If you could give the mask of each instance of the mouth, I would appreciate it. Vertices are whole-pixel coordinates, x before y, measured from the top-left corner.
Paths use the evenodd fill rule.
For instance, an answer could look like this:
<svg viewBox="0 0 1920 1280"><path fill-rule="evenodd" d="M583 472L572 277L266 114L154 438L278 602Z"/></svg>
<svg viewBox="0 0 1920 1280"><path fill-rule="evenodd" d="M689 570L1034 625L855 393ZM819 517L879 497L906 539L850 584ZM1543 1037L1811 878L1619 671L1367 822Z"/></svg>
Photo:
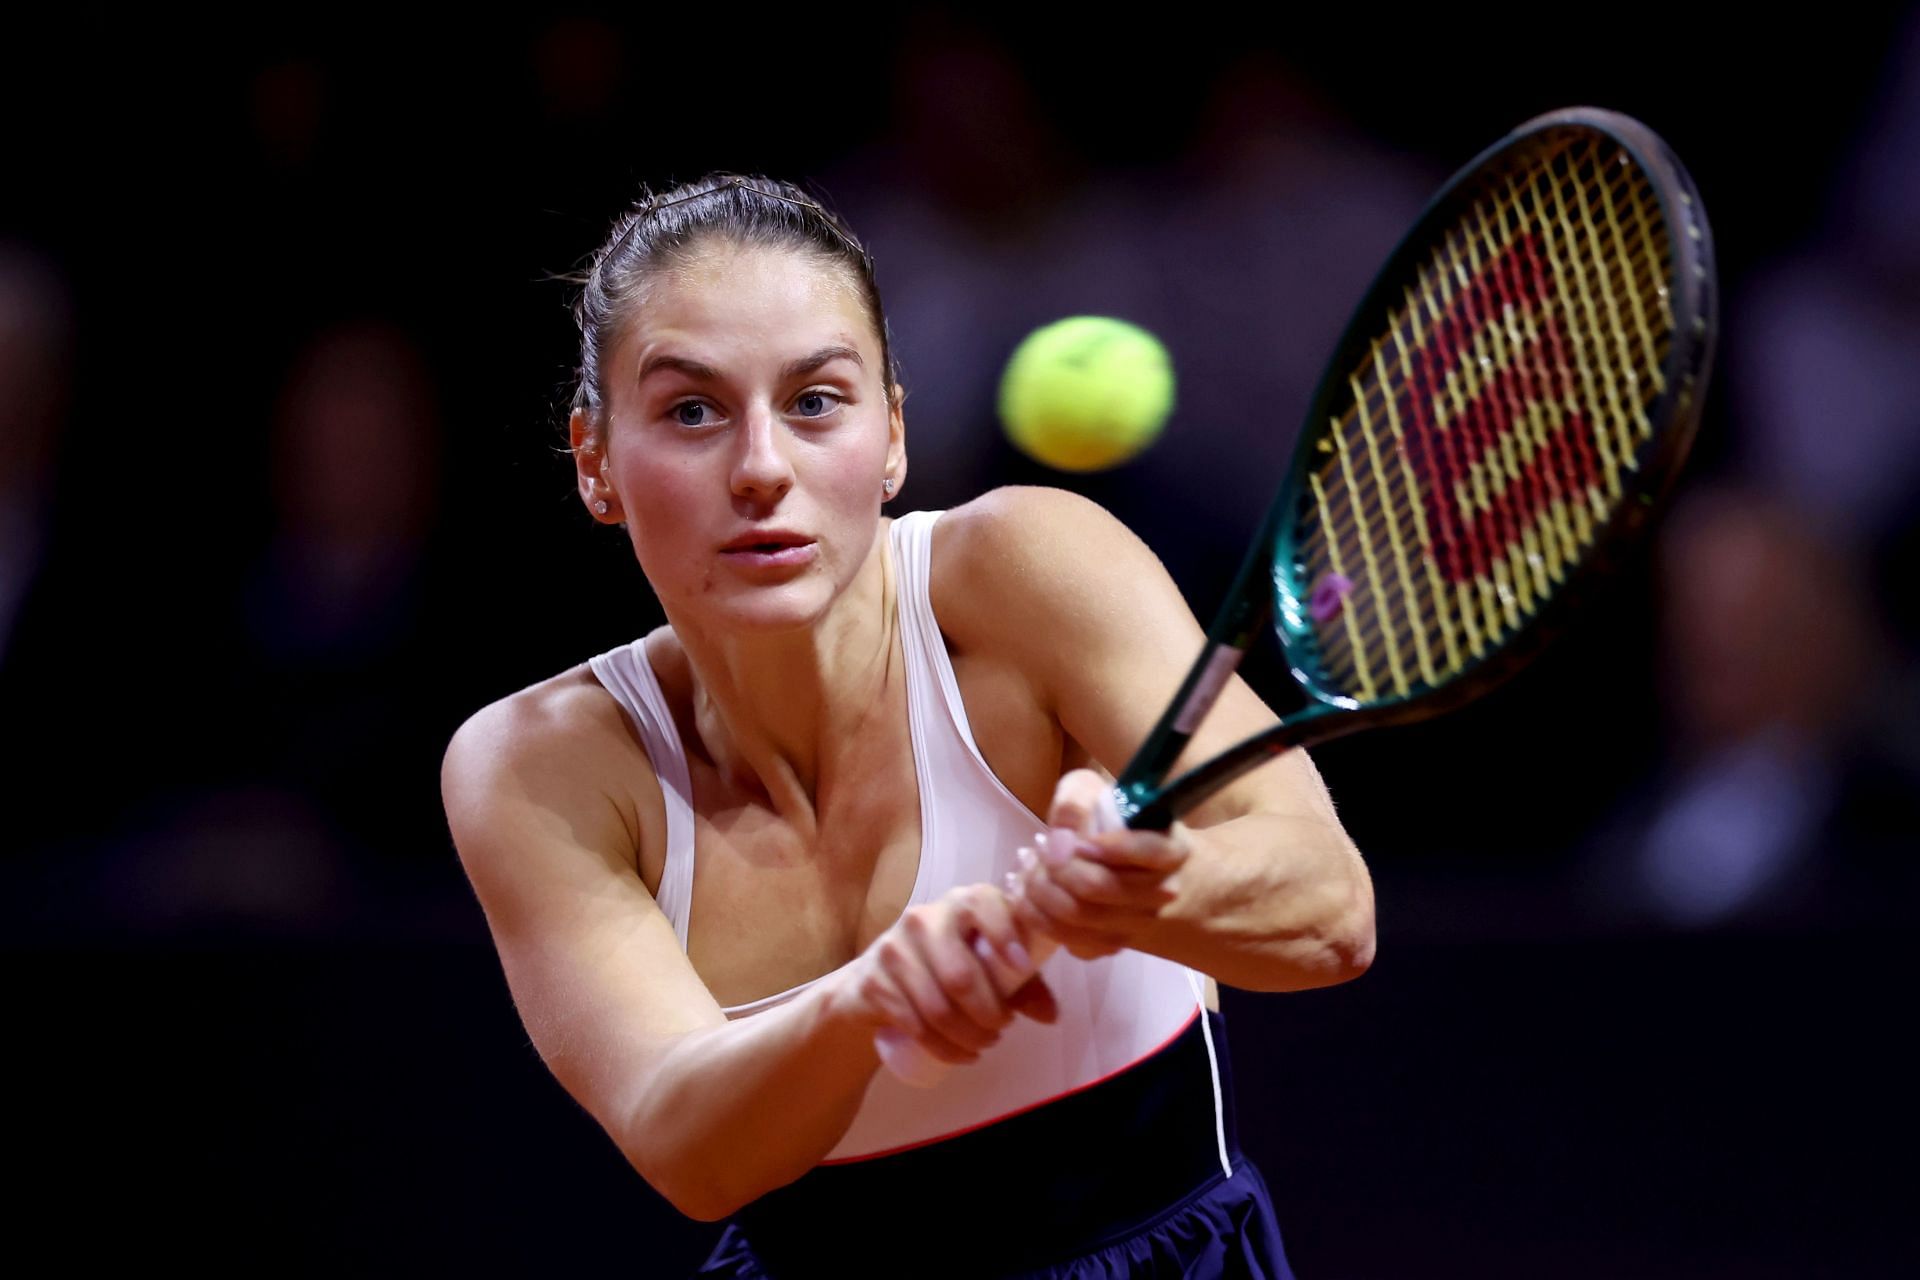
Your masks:
<svg viewBox="0 0 1920 1280"><path fill-rule="evenodd" d="M801 534L783 530L754 531L734 539L721 548L722 555L736 563L757 566L775 566L804 564L814 556L815 540Z"/></svg>

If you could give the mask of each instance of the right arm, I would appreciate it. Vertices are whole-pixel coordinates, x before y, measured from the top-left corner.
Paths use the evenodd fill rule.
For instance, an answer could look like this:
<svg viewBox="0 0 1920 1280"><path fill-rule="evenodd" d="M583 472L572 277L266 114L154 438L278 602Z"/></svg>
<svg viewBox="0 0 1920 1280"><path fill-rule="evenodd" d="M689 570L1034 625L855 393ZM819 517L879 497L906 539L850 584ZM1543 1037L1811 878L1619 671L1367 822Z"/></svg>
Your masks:
<svg viewBox="0 0 1920 1280"><path fill-rule="evenodd" d="M883 1026L900 1026L945 1061L970 1061L1013 1015L962 940L974 931L1010 941L1017 935L997 891L977 886L912 910L849 964L782 1006L730 1023L691 966L636 869L637 819L617 801L616 773L646 759L598 690L549 684L496 703L474 716L453 737L442 770L443 797L457 849L485 913L517 1008L538 1051L558 1080L606 1131L636 1170L684 1214L711 1221L800 1176L826 1155L850 1125L877 1064L872 1037Z"/></svg>

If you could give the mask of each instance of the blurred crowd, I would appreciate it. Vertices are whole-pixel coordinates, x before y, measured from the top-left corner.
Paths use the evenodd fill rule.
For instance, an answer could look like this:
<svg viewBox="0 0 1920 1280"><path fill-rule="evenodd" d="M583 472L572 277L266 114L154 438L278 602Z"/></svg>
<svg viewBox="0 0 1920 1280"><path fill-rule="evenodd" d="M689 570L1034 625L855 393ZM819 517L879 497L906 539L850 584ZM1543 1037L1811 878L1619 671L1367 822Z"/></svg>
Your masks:
<svg viewBox="0 0 1920 1280"><path fill-rule="evenodd" d="M638 62L631 32L575 18L544 27L527 60L535 139L554 159L532 184L602 161L574 225L546 221L467 274L525 313L503 340L467 341L480 323L440 296L426 227L402 222L415 272L289 283L232 274L276 269L341 221L375 224L380 193L336 190L355 162L338 137L350 84L313 56L270 60L247 78L235 154L257 205L232 216L252 236L204 284L236 295L233 341L253 366L229 377L209 352L193 404L168 403L131 419L115 348L127 330L90 320L89 308L127 304L62 247L18 236L0 244L0 725L14 769L6 850L16 937L51 940L482 936L438 810L438 753L464 713L628 637L655 618L631 555L576 511L558 441L567 362L564 287L539 277L569 269L633 190L634 163L607 164ZM874 249L906 384L912 477L899 508L949 507L997 483L1067 483L1105 503L1154 545L1203 617L1212 609L1285 461L1316 373L1374 267L1458 156L1422 156L1377 140L1281 58L1260 50L1229 59L1201 89L1178 145L1130 166L1088 160L1002 41L961 21L932 18L902 30L884 122L802 173ZM1920 286L1920 24L1908 25L1812 231L1726 277L1725 326L1703 452L1662 523L1644 606L1649 653L1624 664L1660 718L1653 731L1586 737L1562 770L1600 778L1597 817L1473 881L1518 909L1602 929L1829 928L1898 909L1920 825ZM1015 455L994 427L998 368L1026 330L1071 312L1120 315L1165 337L1181 381L1168 441L1131 466L1095 477L1058 477ZM1447 877L1454 849L1429 847L1415 815L1363 817L1398 794L1356 751L1328 771L1384 875L1418 864L1410 885ZM1446 912L1402 916L1444 933ZM1711 156L1693 162L1711 198Z"/></svg>
<svg viewBox="0 0 1920 1280"><path fill-rule="evenodd" d="M1920 413L1920 39L1920 22L1909 22L1892 51L1883 94L1837 174L1816 235L1740 280L1728 296L1719 387L1731 452L1721 475L1683 491L1660 545L1660 689L1669 721L1663 756L1594 841L1589 855L1605 902L1623 913L1695 928L1744 919L1849 922L1901 913L1915 883L1912 854L1920 850Z"/></svg>

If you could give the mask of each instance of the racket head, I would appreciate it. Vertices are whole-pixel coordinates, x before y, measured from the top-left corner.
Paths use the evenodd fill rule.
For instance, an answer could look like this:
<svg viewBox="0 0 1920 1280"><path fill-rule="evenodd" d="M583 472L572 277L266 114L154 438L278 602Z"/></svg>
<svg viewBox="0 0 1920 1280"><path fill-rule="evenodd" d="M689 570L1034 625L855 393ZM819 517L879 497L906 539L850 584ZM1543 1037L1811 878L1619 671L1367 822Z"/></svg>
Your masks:
<svg viewBox="0 0 1920 1280"><path fill-rule="evenodd" d="M1717 290L1710 228L1692 179L1662 139L1634 119L1597 108L1570 108L1530 120L1465 166L1430 202L1357 306L1315 393L1288 475L1260 536L1271 568L1273 623L1307 704L1288 738L1302 743L1441 713L1509 678L1557 634L1623 556L1671 486L1697 429L1717 333Z"/></svg>

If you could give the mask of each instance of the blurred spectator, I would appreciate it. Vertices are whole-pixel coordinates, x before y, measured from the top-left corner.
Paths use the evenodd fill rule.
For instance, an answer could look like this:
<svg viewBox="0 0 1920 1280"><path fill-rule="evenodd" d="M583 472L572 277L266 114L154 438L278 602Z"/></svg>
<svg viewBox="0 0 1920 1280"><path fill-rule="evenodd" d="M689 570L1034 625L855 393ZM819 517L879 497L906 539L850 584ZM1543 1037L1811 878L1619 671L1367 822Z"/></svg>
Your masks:
<svg viewBox="0 0 1920 1280"><path fill-rule="evenodd" d="M1842 924L1871 913L1900 911L1912 885L1911 854L1920 844L1920 638L1911 588L1920 544L1920 223L1914 216L1920 170L1920 20L1911 20L1890 58L1884 92L1843 172L1815 242L1755 274L1727 306L1723 391L1737 427L1731 483L1684 499L1663 532L1664 704L1672 716L1669 757L1590 852L1600 901L1612 910L1694 927L1741 922Z"/></svg>
<svg viewBox="0 0 1920 1280"><path fill-rule="evenodd" d="M448 901L464 907L437 804L436 765L450 726L439 653L460 617L437 593L428 544L440 503L438 395L412 340L388 324L370 321L321 333L297 358L275 406L271 442L272 531L237 600L228 668L194 699L204 718L175 728L177 749L201 754L200 782L142 819L109 856L93 890L107 922L125 930L191 934L228 930L284 935L434 930Z"/></svg>
<svg viewBox="0 0 1920 1280"><path fill-rule="evenodd" d="M904 496L906 509L950 506L974 496L991 483L998 428L993 407L998 370L1026 329L1069 311L1086 309L1079 299L1044 282L1047 254L1043 229L1062 214L1062 199L1079 176L1072 155L1004 44L952 15L928 11L918 15L893 61L893 107L889 134L818 184L875 255L895 353L908 394L905 411L913 469Z"/></svg>
<svg viewBox="0 0 1920 1280"><path fill-rule="evenodd" d="M381 324L343 328L322 336L301 356L277 408L273 437L273 488L277 515L272 544L248 592L247 625L257 650L270 667L352 670L399 642L423 602L413 589L439 505L437 468L439 429L433 388L419 355L404 335Z"/></svg>
<svg viewBox="0 0 1920 1280"><path fill-rule="evenodd" d="M25 246L0 243L0 665L4 665L15 626L45 558L52 515L55 462L68 408L73 319L67 287L53 265Z"/></svg>
<svg viewBox="0 0 1920 1280"><path fill-rule="evenodd" d="M1172 441L1150 477L1165 503L1183 511L1220 510L1236 524L1223 549L1239 545L1276 490L1321 372L1369 283L1436 185L1440 175L1364 136L1277 54L1257 49L1238 56L1212 82L1193 141L1177 169L1159 179L1153 233L1168 287L1169 322L1182 339L1180 426L1186 438Z"/></svg>
<svg viewBox="0 0 1920 1280"><path fill-rule="evenodd" d="M1878 557L1884 586L1897 589L1920 572L1912 547L1920 527L1920 284L1920 37L1920 15L1909 21L1889 60L1883 92L1853 154L1846 161L1821 235L1812 245L1761 272L1729 308L1728 390L1741 424L1742 460L1759 484L1795 496L1806 512L1857 555ZM1889 599L1910 648L1920 644L1920 609L1905 590Z"/></svg>
<svg viewBox="0 0 1920 1280"><path fill-rule="evenodd" d="M1197 594L1222 586L1280 477L1319 370L1367 282L1429 190L1429 174L1361 138L1272 55L1248 55L1211 82L1188 158L1131 171L1089 170L1075 156L1003 44L950 19L924 18L899 57L894 134L824 185L874 251L907 387L908 443L915 467L904 498L909 507L949 506L1005 481L1064 485L1092 495L1148 537L1181 584ZM995 405L1000 373L1017 342L1033 328L1072 313L1116 315L1159 333L1173 357L1179 390L1165 441L1133 464L1101 475L1067 476L1019 458L1002 438Z"/></svg>
<svg viewBox="0 0 1920 1280"><path fill-rule="evenodd" d="M1827 924L1849 921L1893 895L1920 837L1920 756L1915 750L1920 709L1903 683L1863 568L1798 508L1744 484L1690 491L1663 528L1661 564L1663 705L1670 715L1668 756L1642 790L1595 842L1591 854L1601 901L1614 914L1692 928L1736 922Z"/></svg>
<svg viewBox="0 0 1920 1280"><path fill-rule="evenodd" d="M262 67L251 77L249 122L262 156L282 174L302 173L314 165L321 147L331 93L326 71L318 60L310 58L287 58Z"/></svg>
<svg viewBox="0 0 1920 1280"><path fill-rule="evenodd" d="M101 596L90 566L77 565L71 529L74 514L60 498L74 380L76 316L70 283L45 255L26 245L0 240L0 744L8 758L6 792L26 801L12 806L0 840L0 853L11 857L42 849L63 838L75 822L77 797L93 798L83 773L70 765L74 755L93 741L97 730L77 713L69 690L88 667L90 632L75 635L74 604Z"/></svg>

